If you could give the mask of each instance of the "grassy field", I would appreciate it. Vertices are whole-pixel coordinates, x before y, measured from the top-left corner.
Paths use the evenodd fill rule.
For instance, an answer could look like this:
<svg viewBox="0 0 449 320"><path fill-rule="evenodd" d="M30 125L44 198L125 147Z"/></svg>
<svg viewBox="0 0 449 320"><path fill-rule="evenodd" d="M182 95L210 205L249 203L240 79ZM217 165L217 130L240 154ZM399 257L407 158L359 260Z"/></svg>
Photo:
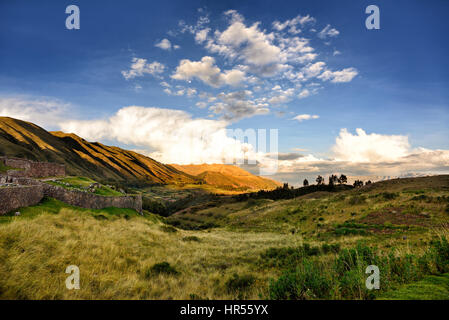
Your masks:
<svg viewBox="0 0 449 320"><path fill-rule="evenodd" d="M423 280L415 282L411 284L405 285L397 290L389 292L384 295L380 297L380 299L389 300L448 300L449 284L449 274L445 274L437 276L436 275L426 276Z"/></svg>
<svg viewBox="0 0 449 320"><path fill-rule="evenodd" d="M90 210L71 207L49 198L37 206L20 209L21 216L9 215L0 219L0 298L25 299L302 299L449 299L447 288L447 275L449 268L449 176L435 177L382 182L371 186L337 193L319 192L289 200L252 199L244 201L226 200L215 202L213 206L193 206L182 210L166 218L144 211L144 217L131 210L118 209ZM372 263L380 267L381 289L370 291L365 288L365 268ZM65 289L65 268L69 265L78 265L81 273L81 290Z"/></svg>

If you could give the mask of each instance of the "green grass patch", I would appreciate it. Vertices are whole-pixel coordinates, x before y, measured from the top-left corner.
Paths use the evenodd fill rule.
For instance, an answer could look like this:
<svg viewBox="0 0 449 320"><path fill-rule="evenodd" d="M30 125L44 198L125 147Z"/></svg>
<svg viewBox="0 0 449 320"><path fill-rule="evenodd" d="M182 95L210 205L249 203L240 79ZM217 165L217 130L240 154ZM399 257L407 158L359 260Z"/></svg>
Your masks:
<svg viewBox="0 0 449 320"><path fill-rule="evenodd" d="M83 214L89 214L100 220L118 219L119 218L129 219L136 216L140 216L139 213L132 209L127 209L112 207L101 209L90 209L72 206L58 200L51 198L44 198L39 204L14 210L6 215L0 216L0 223L8 223L16 219L31 219L39 215L47 213L54 214L58 214L63 209L70 209ZM143 216L149 219L153 219L159 221L148 212ZM15 212L20 212L20 216L15 216Z"/></svg>
<svg viewBox="0 0 449 320"><path fill-rule="evenodd" d="M414 283L408 284L403 286L399 289L387 292L378 298L384 300L449 300L449 274L438 275L432 275L424 277L423 279Z"/></svg>

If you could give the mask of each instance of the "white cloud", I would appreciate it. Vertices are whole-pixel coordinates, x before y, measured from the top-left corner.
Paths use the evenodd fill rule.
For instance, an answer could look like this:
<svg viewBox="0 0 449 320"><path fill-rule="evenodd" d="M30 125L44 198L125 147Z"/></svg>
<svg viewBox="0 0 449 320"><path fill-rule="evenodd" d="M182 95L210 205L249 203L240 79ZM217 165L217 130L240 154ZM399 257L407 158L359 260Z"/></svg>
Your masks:
<svg viewBox="0 0 449 320"><path fill-rule="evenodd" d="M302 114L296 116L291 120L298 120L296 121L301 122L305 120L316 119L320 118L319 117L318 115Z"/></svg>
<svg viewBox="0 0 449 320"><path fill-rule="evenodd" d="M210 28L205 28L203 29L198 31L195 35L195 41L200 44L207 40L208 34L210 30Z"/></svg>
<svg viewBox="0 0 449 320"><path fill-rule="evenodd" d="M328 37L334 37L338 36L340 32L334 28L333 28L328 24L325 28L318 33L318 37L324 40L325 39Z"/></svg>
<svg viewBox="0 0 449 320"><path fill-rule="evenodd" d="M282 31L286 28L288 32L292 34L297 34L301 32L301 29L298 29L297 26L300 25L301 27L308 23L313 23L316 21L315 18L308 16L310 15L304 16L298 15L298 16L292 19L286 21L282 23L278 21L274 21L272 25L274 29L278 31Z"/></svg>
<svg viewBox="0 0 449 320"><path fill-rule="evenodd" d="M0 97L0 116L9 117L31 122L49 128L55 128L58 122L67 117L70 113L70 105L60 100L55 99L43 98L13 97L9 98Z"/></svg>
<svg viewBox="0 0 449 320"><path fill-rule="evenodd" d="M332 149L335 155L335 159L340 161L361 162L374 162L396 161L403 157L407 156L410 152L410 146L407 136L395 135L382 135L374 133L368 134L362 129L358 128L355 135L348 132L347 129L342 129L339 135L336 139L335 145Z"/></svg>
<svg viewBox="0 0 449 320"><path fill-rule="evenodd" d="M231 56L237 55L247 64L258 66L262 66L278 62L279 59L280 49L271 43L273 36L272 34L266 34L259 29L259 23L255 23L250 27L245 26L244 22L238 21L234 21L225 31L217 33L217 41L218 45L224 46Z"/></svg>
<svg viewBox="0 0 449 320"><path fill-rule="evenodd" d="M159 74L163 73L165 69L164 65L156 61L151 63L147 63L147 59L139 58L133 58L132 60L131 69L127 71L123 71L121 72L123 76L126 80L132 79L136 77L140 77L146 74L150 74L154 76L158 76Z"/></svg>
<svg viewBox="0 0 449 320"><path fill-rule="evenodd" d="M311 92L307 89L303 89L298 96L299 99L302 99L307 97L310 96Z"/></svg>
<svg viewBox="0 0 449 320"><path fill-rule="evenodd" d="M167 39L165 39L167 38L163 39L159 42L155 44L155 46L160 48L164 50L171 50L172 46L171 42Z"/></svg>
<svg viewBox="0 0 449 320"><path fill-rule="evenodd" d="M316 77L323 71L326 64L324 62L320 61L312 64L308 64L307 66L302 69L302 71L306 78L311 78Z"/></svg>
<svg viewBox="0 0 449 320"><path fill-rule="evenodd" d="M291 101L294 94L294 88L290 88L285 90L283 90L278 86L272 89L277 91L279 92L268 100L269 103L274 105L283 104L288 102ZM280 88L275 88L278 87Z"/></svg>
<svg viewBox="0 0 449 320"><path fill-rule="evenodd" d="M86 139L95 141L107 139L145 149L148 156L165 163L178 163L182 164L199 163L222 163L224 159L241 159L244 153L253 157L261 157L253 151L252 145L238 141L227 136L226 131L227 122L223 121L192 118L188 113L179 110L155 108L148 108L136 106L131 106L120 109L117 113L105 120L68 121L61 123L61 128L66 132L72 132Z"/></svg>
<svg viewBox="0 0 449 320"><path fill-rule="evenodd" d="M333 71L333 72L329 70L324 71L321 75L317 76L324 81L330 80L331 82L336 83L351 82L354 77L358 75L358 73L357 69L353 68L347 68L337 71Z"/></svg>
<svg viewBox="0 0 449 320"><path fill-rule="evenodd" d="M449 150L431 150L423 148L411 149L407 136L399 135L386 135L374 133L368 134L362 129L357 129L355 135L349 133L346 129L342 129L333 147L329 158L318 158L311 154L295 159L280 160L278 173L272 177L282 181L288 181L296 184L298 180L298 175L313 179L319 174L325 176L337 173L343 173L349 176L366 176L366 180L374 176L381 177L394 177L433 174L449 174Z"/></svg>
<svg viewBox="0 0 449 320"><path fill-rule="evenodd" d="M226 84L227 85L235 86L242 82L245 78L245 72L237 69L221 71L215 64L215 59L209 56L205 56L199 61L191 61L187 59L181 60L173 75L171 77L177 80L189 80L196 78L213 87L219 87Z"/></svg>
<svg viewBox="0 0 449 320"><path fill-rule="evenodd" d="M214 114L221 115L224 120L231 121L235 121L246 117L250 117L256 115L261 115L269 113L268 104L262 101L259 101L252 99L252 92L248 90L244 90L227 93L221 93L216 96L221 101L214 104L208 109L214 113Z"/></svg>

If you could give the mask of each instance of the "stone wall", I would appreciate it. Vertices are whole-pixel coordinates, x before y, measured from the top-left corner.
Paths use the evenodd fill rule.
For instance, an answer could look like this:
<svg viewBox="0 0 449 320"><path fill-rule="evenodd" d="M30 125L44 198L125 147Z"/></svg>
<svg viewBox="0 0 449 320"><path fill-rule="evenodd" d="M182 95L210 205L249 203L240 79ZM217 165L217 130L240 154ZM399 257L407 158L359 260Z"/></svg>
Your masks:
<svg viewBox="0 0 449 320"><path fill-rule="evenodd" d="M65 176L65 166L60 164L43 162L36 162L24 159L4 157L0 157L0 161L9 167L23 169L21 170L8 170L6 175L0 175L0 214L4 214L10 211L24 206L28 206L36 204L45 196L51 197L71 205L91 209L101 209L109 207L126 208L134 209L140 213L142 212L142 199L141 195L130 195L114 197L97 195L92 193L75 190L71 190L45 183L32 178Z"/></svg>
<svg viewBox="0 0 449 320"><path fill-rule="evenodd" d="M44 195L64 202L71 205L85 208L96 209L101 209L111 207L134 209L140 213L142 212L142 199L141 195L111 196L103 196L76 190L71 190L58 186L43 183Z"/></svg>
<svg viewBox="0 0 449 320"><path fill-rule="evenodd" d="M50 177L65 176L65 166L60 164L55 163L43 162L36 162L24 159L4 157L0 157L0 161L1 161L7 166L14 168L24 169L22 170L8 170L7 174L11 176L22 177L31 177L35 178L46 177Z"/></svg>
<svg viewBox="0 0 449 320"><path fill-rule="evenodd" d="M39 185L28 185L26 186L0 187L0 215L5 214L13 210L23 207L35 205L39 203L42 199L44 195L43 186Z"/></svg>

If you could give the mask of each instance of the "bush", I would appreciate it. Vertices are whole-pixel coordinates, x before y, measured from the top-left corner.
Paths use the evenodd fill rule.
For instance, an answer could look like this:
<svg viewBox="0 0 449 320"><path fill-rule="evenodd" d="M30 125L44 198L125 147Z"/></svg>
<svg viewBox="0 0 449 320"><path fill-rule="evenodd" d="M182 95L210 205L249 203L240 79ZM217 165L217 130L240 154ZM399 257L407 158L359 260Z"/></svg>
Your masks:
<svg viewBox="0 0 449 320"><path fill-rule="evenodd" d="M273 266L280 267L295 268L297 264L301 262L304 257L315 256L320 254L320 248L311 246L309 244L305 244L296 248L291 247L275 248L270 248L261 254L261 257L268 265Z"/></svg>
<svg viewBox="0 0 449 320"><path fill-rule="evenodd" d="M366 197L362 195L356 195L349 198L348 203L351 205L357 205L364 204L366 200Z"/></svg>
<svg viewBox="0 0 449 320"><path fill-rule="evenodd" d="M384 192L380 194L379 195L385 200L392 200L398 197L398 194L396 193Z"/></svg>
<svg viewBox="0 0 449 320"><path fill-rule="evenodd" d="M199 242L201 241L200 238L199 238L195 236L187 236L181 239L184 241L190 241Z"/></svg>
<svg viewBox="0 0 449 320"><path fill-rule="evenodd" d="M170 214L168 210L164 204L158 201L153 200L147 197L143 197L142 200L142 207L143 209L156 214L166 217Z"/></svg>
<svg viewBox="0 0 449 320"><path fill-rule="evenodd" d="M431 251L434 255L435 265L438 271L442 273L449 272L449 244L448 240L444 237L439 238L441 239L435 239L431 241Z"/></svg>
<svg viewBox="0 0 449 320"><path fill-rule="evenodd" d="M365 279L367 276L361 272L362 271L358 269L354 269L348 271L344 273L340 280L340 293L342 297L349 298L363 298L363 294L366 290L365 283Z"/></svg>
<svg viewBox="0 0 449 320"><path fill-rule="evenodd" d="M331 278L329 276L318 263L304 259L301 264L297 267L295 271L285 271L277 281L271 281L269 287L269 295L271 299L302 299L300 300L313 298L324 299L330 298L331 288L333 287Z"/></svg>
<svg viewBox="0 0 449 320"><path fill-rule="evenodd" d="M175 227L168 225L164 225L160 227L161 230L168 233L176 233L178 231Z"/></svg>
<svg viewBox="0 0 449 320"><path fill-rule="evenodd" d="M255 277L252 275L245 275L239 276L239 275L235 273L232 277L227 280L225 284L227 291L231 293L233 292L237 292L244 291L250 288L251 286L255 281Z"/></svg>
<svg viewBox="0 0 449 320"><path fill-rule="evenodd" d="M179 273L178 271L167 262L161 262L163 263L158 263L149 268L145 271L145 277L148 278L161 274L172 275L178 275Z"/></svg>
<svg viewBox="0 0 449 320"><path fill-rule="evenodd" d="M338 253L340 250L340 244L336 243L337 244L329 244L325 243L321 246L321 250L323 253L327 253L331 252L334 253Z"/></svg>
<svg viewBox="0 0 449 320"><path fill-rule="evenodd" d="M343 249L335 261L334 267L338 274L342 275L346 272L356 268L360 265L365 266L372 265L376 265L379 260L373 248L371 248L359 242L355 248L347 249Z"/></svg>

